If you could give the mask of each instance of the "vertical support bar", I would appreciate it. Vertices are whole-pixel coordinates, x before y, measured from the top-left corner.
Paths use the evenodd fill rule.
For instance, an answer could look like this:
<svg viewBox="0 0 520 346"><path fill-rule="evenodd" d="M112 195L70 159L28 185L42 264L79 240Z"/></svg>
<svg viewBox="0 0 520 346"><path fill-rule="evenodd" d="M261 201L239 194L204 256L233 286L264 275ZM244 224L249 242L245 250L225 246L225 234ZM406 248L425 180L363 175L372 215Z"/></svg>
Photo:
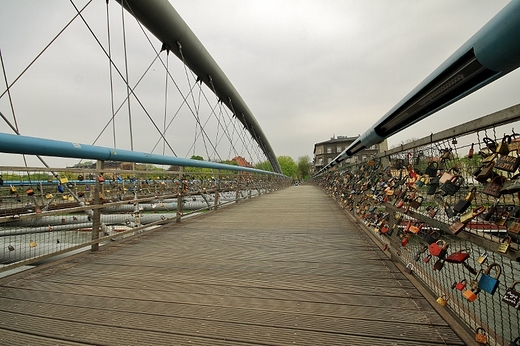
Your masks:
<svg viewBox="0 0 520 346"><path fill-rule="evenodd" d="M214 206L214 210L217 210L219 201L220 193L219 194L220 188L219 190L220 184L220 178L221 180L220 170L217 170L217 179L213 181L215 181L215 185Z"/></svg>
<svg viewBox="0 0 520 346"><path fill-rule="evenodd" d="M238 203L239 201L240 182L240 177L239 173L237 173L236 184L235 203Z"/></svg>
<svg viewBox="0 0 520 346"><path fill-rule="evenodd" d="M95 179L94 196L94 203L96 207L93 211L92 226L92 233L91 240L95 241L99 239L99 232L101 224L101 209L98 207L101 201L100 197L101 189L101 183L96 175ZM96 164L96 172L101 172L104 168L104 161L98 160ZM99 243L97 242L91 245L91 251L99 251Z"/></svg>
<svg viewBox="0 0 520 346"><path fill-rule="evenodd" d="M181 222L182 208L183 198L185 185L184 187L184 178L183 174L182 177L180 174L179 178L181 181L181 185L180 183L181 190L178 194L177 199L177 206L176 223L180 223ZM184 172L184 167L180 166L180 173Z"/></svg>
<svg viewBox="0 0 520 346"><path fill-rule="evenodd" d="M246 181L246 187L248 199L251 199L252 193L252 187L253 185L252 180L254 179L250 175Z"/></svg>

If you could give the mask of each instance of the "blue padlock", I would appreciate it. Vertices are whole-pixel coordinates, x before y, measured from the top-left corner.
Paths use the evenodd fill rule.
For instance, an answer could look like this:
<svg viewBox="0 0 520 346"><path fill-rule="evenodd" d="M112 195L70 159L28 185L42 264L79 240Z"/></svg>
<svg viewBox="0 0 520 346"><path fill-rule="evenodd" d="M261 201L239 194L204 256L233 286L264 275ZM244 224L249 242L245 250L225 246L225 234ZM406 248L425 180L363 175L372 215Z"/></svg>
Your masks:
<svg viewBox="0 0 520 346"><path fill-rule="evenodd" d="M499 278L501 274L501 267L500 265L496 263L491 263L488 267L484 273L482 273L481 277L478 283L478 287L484 291L492 295L493 295L498 287L499 282ZM493 267L497 268L496 269L496 274L494 278L489 275L490 272Z"/></svg>
<svg viewBox="0 0 520 346"><path fill-rule="evenodd" d="M64 189L63 185L59 184L57 187L57 191L60 193L64 193L65 190Z"/></svg>

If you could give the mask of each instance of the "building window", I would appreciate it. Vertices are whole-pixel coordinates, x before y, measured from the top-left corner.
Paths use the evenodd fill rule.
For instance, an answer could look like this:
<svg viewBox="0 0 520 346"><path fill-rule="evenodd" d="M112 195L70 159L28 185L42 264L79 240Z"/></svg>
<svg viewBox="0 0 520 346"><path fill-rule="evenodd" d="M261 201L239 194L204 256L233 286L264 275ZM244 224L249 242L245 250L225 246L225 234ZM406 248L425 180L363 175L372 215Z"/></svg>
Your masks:
<svg viewBox="0 0 520 346"><path fill-rule="evenodd" d="M342 149L341 145L340 147L339 145L337 148L337 153L341 153Z"/></svg>
<svg viewBox="0 0 520 346"><path fill-rule="evenodd" d="M329 164L332 160L333 159L329 157L327 160L327 161Z"/></svg>
<svg viewBox="0 0 520 346"><path fill-rule="evenodd" d="M366 161L367 160L367 156L365 155L362 156L362 161Z"/></svg>
<svg viewBox="0 0 520 346"><path fill-rule="evenodd" d="M323 164L323 158L319 158L318 160L318 164L321 165Z"/></svg>
<svg viewBox="0 0 520 346"><path fill-rule="evenodd" d="M332 148L331 147L327 147L327 153L332 153Z"/></svg>
<svg viewBox="0 0 520 346"><path fill-rule="evenodd" d="M322 154L322 148L317 148L316 153L317 154Z"/></svg>

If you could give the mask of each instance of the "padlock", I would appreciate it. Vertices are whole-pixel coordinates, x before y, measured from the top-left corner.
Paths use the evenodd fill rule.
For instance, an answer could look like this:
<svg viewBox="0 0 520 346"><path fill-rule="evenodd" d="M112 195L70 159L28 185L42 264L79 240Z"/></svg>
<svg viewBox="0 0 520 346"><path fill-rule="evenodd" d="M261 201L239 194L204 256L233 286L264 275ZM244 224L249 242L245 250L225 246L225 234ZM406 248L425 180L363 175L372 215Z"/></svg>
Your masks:
<svg viewBox="0 0 520 346"><path fill-rule="evenodd" d="M14 251L15 249L13 245L9 245L8 248L9 251Z"/></svg>
<svg viewBox="0 0 520 346"><path fill-rule="evenodd" d="M488 256L486 252L482 253L478 258L477 261L479 264L483 264L487 259Z"/></svg>
<svg viewBox="0 0 520 346"><path fill-rule="evenodd" d="M443 268L444 264L444 260L443 260L439 258L434 264L433 266L433 270L439 271Z"/></svg>
<svg viewBox="0 0 520 346"><path fill-rule="evenodd" d="M470 287L474 290L480 289L478 287L478 283L479 277L482 272L482 269L480 269L476 274L474 278L472 279L470 283Z"/></svg>
<svg viewBox="0 0 520 346"><path fill-rule="evenodd" d="M510 287L507 290L502 299L503 302L513 307L518 310L520 310L520 292L515 290L515 286L520 283L520 281L514 281Z"/></svg>
<svg viewBox="0 0 520 346"><path fill-rule="evenodd" d="M496 263L491 263L488 267L482 274L478 283L478 287L488 293L493 295L498 287L499 282L499 278L501 274L501 266ZM489 275L492 268L496 268L496 274L494 278Z"/></svg>
<svg viewBox="0 0 520 346"><path fill-rule="evenodd" d="M436 241L436 242L429 245L429 253L442 259L446 258L447 249L449 245L446 241L445 241L441 239Z"/></svg>
<svg viewBox="0 0 520 346"><path fill-rule="evenodd" d="M37 246L37 243L35 241L31 240L29 244L30 247L33 248Z"/></svg>
<svg viewBox="0 0 520 346"><path fill-rule="evenodd" d="M475 341L481 344L487 344L487 334L485 330L481 327L477 327L475 331Z"/></svg>
<svg viewBox="0 0 520 346"><path fill-rule="evenodd" d="M431 254L428 254L423 260L424 263L427 263L431 260L432 256Z"/></svg>
<svg viewBox="0 0 520 346"><path fill-rule="evenodd" d="M448 297L447 299L446 295L442 294L441 296L437 298L436 302L442 306L446 306L448 301Z"/></svg>
<svg viewBox="0 0 520 346"><path fill-rule="evenodd" d="M423 246L416 254L414 257L415 262L420 260L421 253L422 255L428 248L428 246Z"/></svg>
<svg viewBox="0 0 520 346"><path fill-rule="evenodd" d="M499 213L496 218L495 223L498 226L503 226L509 218L510 214L509 212L501 212L503 213Z"/></svg>
<svg viewBox="0 0 520 346"><path fill-rule="evenodd" d="M470 191L465 198L458 201L453 208L453 210L457 213L463 213L471 204L471 203L475 196L476 192L476 187L473 187Z"/></svg>
<svg viewBox="0 0 520 346"><path fill-rule="evenodd" d="M466 287L466 279L464 279L462 280L455 285L455 289L460 290L458 291L463 291Z"/></svg>
<svg viewBox="0 0 520 346"><path fill-rule="evenodd" d="M412 263L408 263L404 269L404 271L408 274L412 274L413 270L413 266Z"/></svg>
<svg viewBox="0 0 520 346"><path fill-rule="evenodd" d="M520 346L520 337L517 337L516 339L509 344L509 346Z"/></svg>
<svg viewBox="0 0 520 346"><path fill-rule="evenodd" d="M422 222L418 227L415 223L410 226L408 231L411 233L418 234L421 230L423 226Z"/></svg>
<svg viewBox="0 0 520 346"><path fill-rule="evenodd" d="M498 153L502 155L508 155L510 150L509 149L509 143L510 145L512 141L511 136L507 135L505 135L502 140L498 145L496 151Z"/></svg>
<svg viewBox="0 0 520 346"><path fill-rule="evenodd" d="M463 292L463 296L470 302L471 302L475 301L478 297L478 293L480 292L480 289L476 288L470 288L472 289L468 289Z"/></svg>
<svg viewBox="0 0 520 346"><path fill-rule="evenodd" d="M510 236L506 236L501 240L499 245L497 249L497 252L504 253L504 255L508 251L510 244L512 240Z"/></svg>

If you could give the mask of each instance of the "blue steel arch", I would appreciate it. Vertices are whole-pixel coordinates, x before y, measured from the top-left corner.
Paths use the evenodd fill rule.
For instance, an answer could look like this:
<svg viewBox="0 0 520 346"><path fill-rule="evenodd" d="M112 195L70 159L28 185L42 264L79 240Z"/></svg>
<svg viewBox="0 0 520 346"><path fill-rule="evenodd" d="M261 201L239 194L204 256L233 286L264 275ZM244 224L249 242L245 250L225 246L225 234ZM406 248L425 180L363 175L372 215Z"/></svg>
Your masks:
<svg viewBox="0 0 520 346"><path fill-rule="evenodd" d="M274 152L266 136L245 102L225 74L200 41L170 3L166 0L116 0L133 16L138 20L172 52L182 61L197 75L199 80L206 84L216 95L234 114L256 141L270 162L275 172L282 173L281 169Z"/></svg>

